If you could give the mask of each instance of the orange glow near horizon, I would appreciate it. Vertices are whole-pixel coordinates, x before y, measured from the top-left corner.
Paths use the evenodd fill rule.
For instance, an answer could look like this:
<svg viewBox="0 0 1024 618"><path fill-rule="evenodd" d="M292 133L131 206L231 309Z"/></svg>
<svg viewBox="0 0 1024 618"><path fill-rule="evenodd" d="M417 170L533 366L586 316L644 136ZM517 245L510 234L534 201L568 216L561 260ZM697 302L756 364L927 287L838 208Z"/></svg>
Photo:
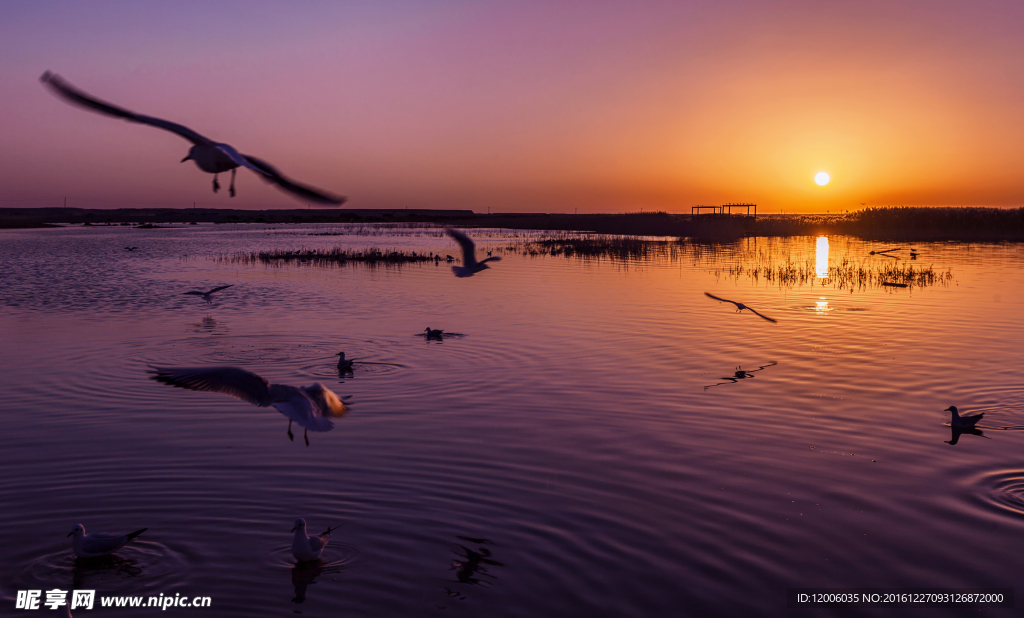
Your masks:
<svg viewBox="0 0 1024 618"><path fill-rule="evenodd" d="M142 114L166 118L268 161L296 180L350 197L351 208L466 208L483 211L617 212L653 209L687 213L693 204L757 202L760 213L836 212L883 205L1019 205L1024 203L1024 120L1018 103L1024 96L1024 40L1017 33L1024 6L860 2L838 5L801 2L771 7L742 1L704 6L654 2L637 7L520 3L473 5L322 6L293 9L257 2L242 14L228 7L198 10L127 4L104 8L67 5L57 12L33 5L0 7L0 63L6 119L0 130L7 154L0 171L0 207L59 206L66 195L71 205L94 207L198 205L245 208L303 207L242 170L236 199L210 192L210 176L179 163L189 144L175 135L86 112L56 99L37 82L42 71L51 69L88 93ZM823 189L807 179L824 170L837 179ZM239 25L229 36L217 29L221 19Z"/></svg>

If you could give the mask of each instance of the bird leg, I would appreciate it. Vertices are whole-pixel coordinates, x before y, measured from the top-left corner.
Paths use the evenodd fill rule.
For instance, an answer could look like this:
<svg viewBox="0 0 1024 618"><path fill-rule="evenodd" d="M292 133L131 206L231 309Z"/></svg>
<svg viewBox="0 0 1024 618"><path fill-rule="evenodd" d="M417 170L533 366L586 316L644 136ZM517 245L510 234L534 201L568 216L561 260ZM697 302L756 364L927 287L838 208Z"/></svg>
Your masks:
<svg viewBox="0 0 1024 618"><path fill-rule="evenodd" d="M235 183L235 179L237 168L232 168L231 173L231 181L229 189L229 193L230 197L234 197L236 194L234 183Z"/></svg>
<svg viewBox="0 0 1024 618"><path fill-rule="evenodd" d="M304 437L305 443L307 447L309 446L308 433L308 429L304 430Z"/></svg>
<svg viewBox="0 0 1024 618"><path fill-rule="evenodd" d="M219 191L220 185L218 181L217 174L215 174L214 177L212 185L213 187L213 192L216 193Z"/></svg>
<svg viewBox="0 0 1024 618"><path fill-rule="evenodd" d="M290 440L290 441L294 441L294 436L291 430L292 422L290 418L289 422L287 434Z"/></svg>

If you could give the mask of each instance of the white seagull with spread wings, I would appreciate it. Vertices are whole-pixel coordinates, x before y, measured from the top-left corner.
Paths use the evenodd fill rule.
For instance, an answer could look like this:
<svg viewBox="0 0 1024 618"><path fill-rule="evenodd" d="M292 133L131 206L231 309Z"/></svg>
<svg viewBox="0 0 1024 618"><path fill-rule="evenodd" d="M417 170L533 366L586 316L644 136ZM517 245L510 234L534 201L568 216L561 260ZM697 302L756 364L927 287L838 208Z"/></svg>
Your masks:
<svg viewBox="0 0 1024 618"><path fill-rule="evenodd" d="M157 118L138 114L92 97L74 87L58 75L47 71L39 79L67 102L131 122L153 126L175 133L193 144L183 162L191 160L203 171L214 174L213 189L216 194L220 187L217 177L219 173L231 171L230 196L235 197L234 181L237 168L244 167L253 171L266 181L276 184L282 189L305 201L328 205L339 205L346 201L345 197L335 196L323 191L299 184L287 178L269 164L255 157L241 154L230 145L216 142L182 125Z"/></svg>
<svg viewBox="0 0 1024 618"><path fill-rule="evenodd" d="M305 443L309 446L308 431L325 432L333 428L335 424L325 416L343 416L346 411L345 405L335 393L319 383L306 387L296 387L288 385L272 384L257 374L235 367L183 368L161 368L153 367L150 372L154 380L177 387L193 390L222 393L261 407L272 406L289 418L288 437L293 440L291 426L293 421L303 427Z"/></svg>
<svg viewBox="0 0 1024 618"><path fill-rule="evenodd" d="M489 268L486 263L490 261L500 261L502 257L498 256L490 257L478 262L475 255L475 245L473 240L459 230L448 228L446 230L447 234L457 241L461 247L463 254L463 266L452 266L452 270L455 275L460 278L469 277L484 270Z"/></svg>

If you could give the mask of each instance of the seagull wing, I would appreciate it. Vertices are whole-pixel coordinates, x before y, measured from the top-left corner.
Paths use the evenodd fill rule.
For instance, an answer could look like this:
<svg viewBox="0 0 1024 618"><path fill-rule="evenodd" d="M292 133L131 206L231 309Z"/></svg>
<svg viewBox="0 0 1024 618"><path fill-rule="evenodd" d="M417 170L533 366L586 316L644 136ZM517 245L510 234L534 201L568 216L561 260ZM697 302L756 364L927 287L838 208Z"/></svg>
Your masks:
<svg viewBox="0 0 1024 618"><path fill-rule="evenodd" d="M287 178L271 165L255 157L247 155L241 155L231 147L220 143L218 147L229 155L236 163L249 169L260 175L265 181L274 183L284 190L289 192L304 200L331 205L340 205L348 199L342 196L335 196L326 192L297 183Z"/></svg>
<svg viewBox="0 0 1024 618"><path fill-rule="evenodd" d="M769 321L773 323L777 323L777 320L774 319L761 314L755 310L749 307L745 307L754 314L763 319Z"/></svg>
<svg viewBox="0 0 1024 618"><path fill-rule="evenodd" d="M738 308L739 304L735 301L733 301L715 296L709 293L705 292L704 294L708 297L717 300L721 302L727 302L736 305Z"/></svg>
<svg viewBox="0 0 1024 618"><path fill-rule="evenodd" d="M458 242L463 252L463 266L467 268L471 268L477 264L475 256L475 244L473 240L460 231L452 228L447 228L446 233Z"/></svg>
<svg viewBox="0 0 1024 618"><path fill-rule="evenodd" d="M261 407L271 406L270 386L267 380L255 374L236 367L211 367L209 368L153 368L150 372L154 380L174 386L192 390L222 393Z"/></svg>
<svg viewBox="0 0 1024 618"><path fill-rule="evenodd" d="M310 550L314 552L321 551L328 543L330 535L328 532L320 535L308 537Z"/></svg>
<svg viewBox="0 0 1024 618"><path fill-rule="evenodd" d="M96 534L87 534L82 543L82 549L89 554L101 554L111 552L123 547L129 540L128 535Z"/></svg>
<svg viewBox="0 0 1024 618"><path fill-rule="evenodd" d="M211 140L182 125L157 118L141 115L94 98L72 86L58 75L47 71L41 76L40 80L68 102L83 107L111 116L124 119L130 122L145 124L166 130L175 133L196 145L211 145L215 143Z"/></svg>
<svg viewBox="0 0 1024 618"><path fill-rule="evenodd" d="M220 291L233 286L233 284L222 286L210 290L205 294L212 294L216 292Z"/></svg>

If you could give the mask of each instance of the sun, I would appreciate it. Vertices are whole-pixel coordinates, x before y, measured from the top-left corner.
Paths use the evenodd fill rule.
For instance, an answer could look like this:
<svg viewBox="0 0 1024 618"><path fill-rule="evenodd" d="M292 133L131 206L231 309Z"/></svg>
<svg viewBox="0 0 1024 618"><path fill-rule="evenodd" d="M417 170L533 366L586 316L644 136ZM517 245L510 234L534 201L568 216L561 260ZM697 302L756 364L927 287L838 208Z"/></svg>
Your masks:
<svg viewBox="0 0 1024 618"><path fill-rule="evenodd" d="M820 172L815 175L814 180L819 186L823 186L827 185L830 181L830 177L828 173L824 172Z"/></svg>

